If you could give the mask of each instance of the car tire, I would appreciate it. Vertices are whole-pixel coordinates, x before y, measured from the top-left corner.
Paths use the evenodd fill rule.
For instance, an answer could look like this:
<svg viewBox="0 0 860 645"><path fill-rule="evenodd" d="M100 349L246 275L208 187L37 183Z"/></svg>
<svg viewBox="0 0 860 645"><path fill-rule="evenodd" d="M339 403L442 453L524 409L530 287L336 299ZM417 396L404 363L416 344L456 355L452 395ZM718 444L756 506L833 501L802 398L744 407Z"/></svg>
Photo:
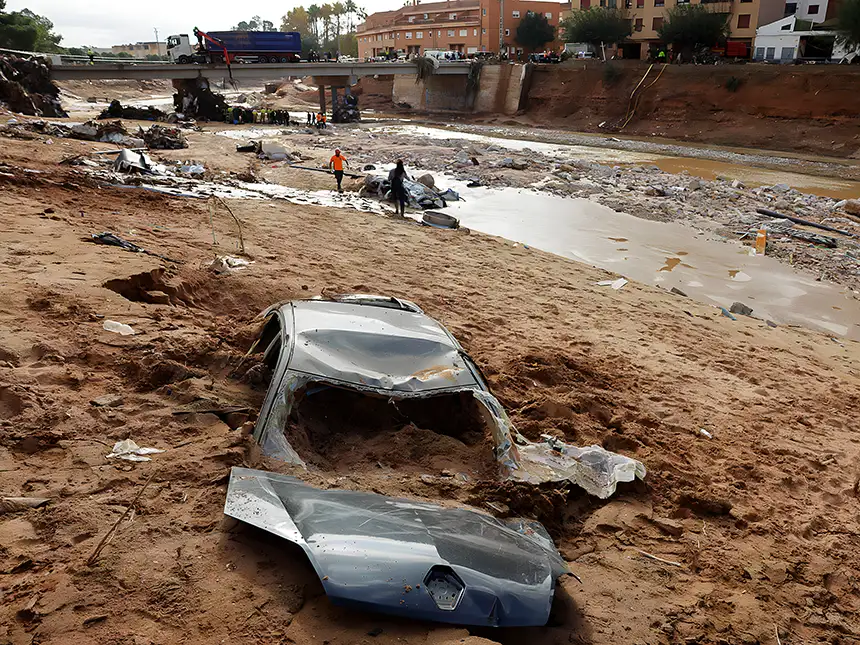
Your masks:
<svg viewBox="0 0 860 645"><path fill-rule="evenodd" d="M269 60L266 56L262 56L258 57L258 62L262 64L266 64L270 61Z"/></svg>
<svg viewBox="0 0 860 645"><path fill-rule="evenodd" d="M455 229L459 228L459 220L456 218L447 214L434 211L425 211L423 215L422 223L426 225L438 228Z"/></svg>
<svg viewBox="0 0 860 645"><path fill-rule="evenodd" d="M178 58L178 64L184 64L182 65L189 64L190 62L190 58L189 60L188 56L183 55Z"/></svg>

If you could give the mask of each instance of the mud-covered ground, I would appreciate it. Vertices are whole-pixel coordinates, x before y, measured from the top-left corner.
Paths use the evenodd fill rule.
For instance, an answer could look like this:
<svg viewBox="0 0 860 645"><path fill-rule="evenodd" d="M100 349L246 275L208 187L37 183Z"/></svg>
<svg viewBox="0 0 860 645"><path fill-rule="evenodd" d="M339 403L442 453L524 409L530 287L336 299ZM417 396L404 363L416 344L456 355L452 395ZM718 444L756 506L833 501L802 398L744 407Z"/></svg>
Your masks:
<svg viewBox="0 0 860 645"><path fill-rule="evenodd" d="M750 317L732 321L706 306L633 282L619 292L594 285L610 273L477 233L441 231L371 213L281 201L231 200L230 206L241 221L250 267L220 276L207 269L215 254L236 253L236 225L220 205L212 221L206 201L103 186L80 169L57 165L61 158L111 145L0 138L0 285L0 495L50 498L46 507L0 516L0 643L434 643L776 643L854 643L859 637L856 413L860 402L860 346L798 328L769 326ZM543 522L582 583L564 577L549 626L533 629L471 631L332 608L302 554L274 537L224 521L222 511L230 465L291 471L261 456L245 435L265 392L265 372L242 358L253 340L259 311L277 300L349 291L391 294L416 302L451 330L476 360L519 429L532 439L549 432L578 444L596 443L643 461L649 476L603 502L566 488L501 485L489 474L483 446L410 424L384 426L381 437L348 429L341 441L312 446L311 471L298 474L314 485L359 489L533 517ZM332 188L331 176L250 160L227 138L192 132L188 150L152 153L157 160L198 159L218 178L250 169L271 181L306 189ZM357 160L416 154L402 143L337 130L328 135L284 135L312 164L323 164L336 144ZM105 459L115 441L126 438L166 451L138 464ZM92 243L85 238L107 229L179 264ZM93 565L86 561L150 478L148 486ZM103 329L106 319L131 325L137 334L123 337ZM204 412L229 406L250 409L231 415ZM106 394L122 397L107 407L91 403ZM680 565L648 559L643 551Z"/></svg>

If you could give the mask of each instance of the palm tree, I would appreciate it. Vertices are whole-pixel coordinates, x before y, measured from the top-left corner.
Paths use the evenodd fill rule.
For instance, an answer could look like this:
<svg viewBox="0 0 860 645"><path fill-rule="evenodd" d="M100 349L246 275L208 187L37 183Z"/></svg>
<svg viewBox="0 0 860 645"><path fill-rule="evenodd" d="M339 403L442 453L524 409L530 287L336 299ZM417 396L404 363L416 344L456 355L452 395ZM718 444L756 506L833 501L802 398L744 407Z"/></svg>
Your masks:
<svg viewBox="0 0 860 645"><path fill-rule="evenodd" d="M348 22L348 31L355 31L355 22L354 18L357 14L358 10L358 7L354 1L355 0L347 0L344 4L344 8L347 16Z"/></svg>
<svg viewBox="0 0 860 645"><path fill-rule="evenodd" d="M323 39L323 43L327 43L329 40L330 29L331 27L332 5L325 3L320 9L320 14L323 24L323 31L324 35Z"/></svg>
<svg viewBox="0 0 860 645"><path fill-rule="evenodd" d="M321 10L319 6L315 4L313 4L308 7L307 12L311 30L315 38L319 41L319 35L318 22L321 17Z"/></svg>

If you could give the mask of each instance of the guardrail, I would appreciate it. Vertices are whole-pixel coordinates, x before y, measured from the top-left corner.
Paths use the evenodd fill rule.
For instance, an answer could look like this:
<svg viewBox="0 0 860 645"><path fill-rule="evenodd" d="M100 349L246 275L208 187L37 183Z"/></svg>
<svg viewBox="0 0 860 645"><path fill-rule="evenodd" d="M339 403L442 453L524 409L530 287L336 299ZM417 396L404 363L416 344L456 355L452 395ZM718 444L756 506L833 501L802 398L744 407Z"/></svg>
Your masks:
<svg viewBox="0 0 860 645"><path fill-rule="evenodd" d="M86 55L74 55L63 53L57 53L37 52L0 48L0 54L11 54L23 57L35 57L49 59L53 65L76 64L87 65L91 62L96 63L113 64L117 64L121 63L128 64L152 65L165 64L167 61L150 61L142 59L98 56L94 56L91 61L90 57Z"/></svg>

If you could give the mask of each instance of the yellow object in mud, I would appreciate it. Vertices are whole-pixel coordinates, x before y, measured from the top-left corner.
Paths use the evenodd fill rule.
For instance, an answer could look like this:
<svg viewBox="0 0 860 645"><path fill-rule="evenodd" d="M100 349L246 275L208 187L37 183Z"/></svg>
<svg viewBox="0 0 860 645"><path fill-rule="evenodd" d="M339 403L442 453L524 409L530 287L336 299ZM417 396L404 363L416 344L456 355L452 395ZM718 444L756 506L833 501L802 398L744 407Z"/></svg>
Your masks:
<svg viewBox="0 0 860 645"><path fill-rule="evenodd" d="M757 234L755 243L755 247L756 255L765 255L767 236L766 229L760 228Z"/></svg>

